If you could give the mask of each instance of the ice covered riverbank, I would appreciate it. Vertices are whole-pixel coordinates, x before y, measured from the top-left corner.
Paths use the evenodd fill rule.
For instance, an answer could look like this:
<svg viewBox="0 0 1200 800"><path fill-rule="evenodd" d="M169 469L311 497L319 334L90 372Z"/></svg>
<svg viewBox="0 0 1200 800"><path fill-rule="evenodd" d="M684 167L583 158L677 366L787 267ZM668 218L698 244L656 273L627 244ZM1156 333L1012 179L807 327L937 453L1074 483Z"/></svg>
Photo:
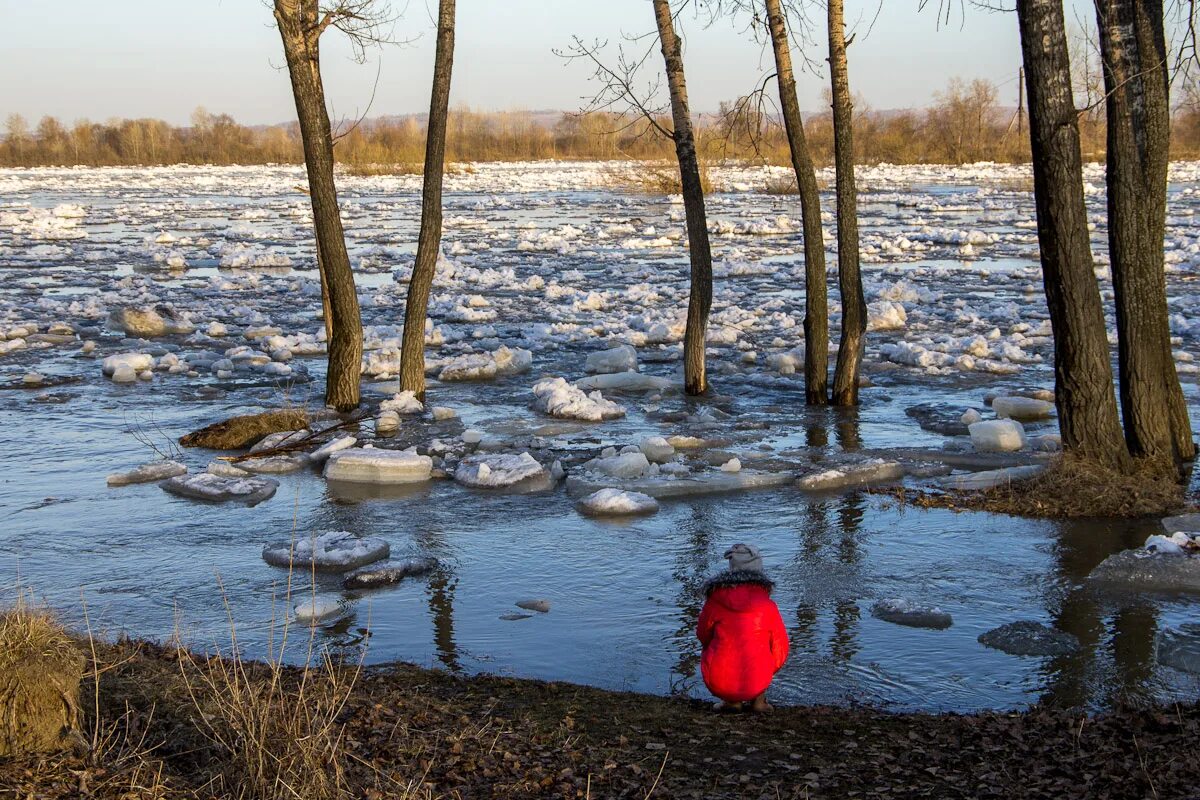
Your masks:
<svg viewBox="0 0 1200 800"><path fill-rule="evenodd" d="M378 447L418 450L423 480L394 485L324 479L313 464L262 460L279 489L261 504L210 506L167 495L153 483L109 490L104 478L153 459L138 437L159 445L217 418L266 406L319 404L323 337L301 170L290 167L0 171L0 337L0 407L10 460L22 470L0 486L8 530L0 540L0 567L67 605L85 585L112 625L167 636L177 605L198 636L214 635L223 620L213 572L219 571L250 632L267 619L278 573L260 559L263 546L290 536L343 530L388 541L394 558L436 558L442 570L360 598L325 636L352 645L369 622L375 655L661 691L695 688L694 591L732 539L753 538L766 548L797 648L781 688L792 701L835 701L854 696L921 708L1005 707L1050 694L1103 705L1116 691L1170 698L1197 693L1193 675L1159 667L1135 645L1194 614L1194 600L1136 595L1094 599L1085 577L1104 557L1147 538L1140 526L1080 526L890 510L880 500L840 494L840 485L874 481L847 462L873 459L894 480L963 480L966 469L1035 463L1054 448L1055 423L1044 408L1051 352L1025 168L989 165L949 169L880 167L863 171L862 226L872 323L861 412L808 411L801 406L803 278L796 199L762 192L774 170L718 168L709 208L718 265L710 354L715 396L694 402L675 392L687 288L680 204L610 189L613 164L480 165L448 180L447 232L427 329L432 384L426 409L394 397L406 277L411 269L418 209L415 178L343 178L344 210L367 330L368 399L395 407L394 430ZM1175 165L1168 224L1168 277L1178 362L1193 409L1200 296L1191 289L1200 254L1194 218L1200 167ZM1029 617L1068 628L1086 644L1079 655L1047 663L988 651L975 640L987 630ZM873 602L896 597L941 608L955 619L946 631L906 630L869 616ZM658 497L653 516L584 517L576 502L607 487ZM470 453L520 458L527 451L539 467L534 494L514 494L495 484L508 461L463 461ZM1104 244L1102 174L1088 169L1096 248ZM551 597L554 611L526 619L501 620L522 597ZM179 455L193 474L204 471L213 453ZM359 445L375 440L374 425L351 432ZM596 664L595 650L621 653L615 664ZM338 581L318 576L321 592L339 593Z"/></svg>

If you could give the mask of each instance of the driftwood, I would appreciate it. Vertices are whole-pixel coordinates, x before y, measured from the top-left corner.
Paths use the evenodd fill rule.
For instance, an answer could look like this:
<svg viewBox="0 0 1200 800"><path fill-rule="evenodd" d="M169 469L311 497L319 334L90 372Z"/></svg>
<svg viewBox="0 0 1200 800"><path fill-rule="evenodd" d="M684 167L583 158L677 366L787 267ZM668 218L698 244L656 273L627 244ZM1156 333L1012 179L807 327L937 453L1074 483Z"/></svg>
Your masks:
<svg viewBox="0 0 1200 800"><path fill-rule="evenodd" d="M303 409L285 409L235 417L215 423L181 437L178 442L185 447L200 447L218 450L234 450L251 446L272 433L303 429L309 425L309 416Z"/></svg>

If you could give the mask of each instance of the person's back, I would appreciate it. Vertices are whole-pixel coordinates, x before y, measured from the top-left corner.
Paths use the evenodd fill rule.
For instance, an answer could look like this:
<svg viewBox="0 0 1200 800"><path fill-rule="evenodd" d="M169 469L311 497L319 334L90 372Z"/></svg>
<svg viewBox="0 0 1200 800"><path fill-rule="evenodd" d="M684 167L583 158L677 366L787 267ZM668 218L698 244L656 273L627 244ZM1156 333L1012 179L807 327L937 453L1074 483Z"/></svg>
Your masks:
<svg viewBox="0 0 1200 800"><path fill-rule="evenodd" d="M702 645L701 672L707 688L729 707L753 700L755 711L771 710L765 699L765 692L774 676L786 659L788 651L787 633L776 605L769 597L774 584L764 575L758 551L749 545L737 544L724 555L730 562L730 569L716 576L705 584L706 601L699 618L697 633Z"/></svg>

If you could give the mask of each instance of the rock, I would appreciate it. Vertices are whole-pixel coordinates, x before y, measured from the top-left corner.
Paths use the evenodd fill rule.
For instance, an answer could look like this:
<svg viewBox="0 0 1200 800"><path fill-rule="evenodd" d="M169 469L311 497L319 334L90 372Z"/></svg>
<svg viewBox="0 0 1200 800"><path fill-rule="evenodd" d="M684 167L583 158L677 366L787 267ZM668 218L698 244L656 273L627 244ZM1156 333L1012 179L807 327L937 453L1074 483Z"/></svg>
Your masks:
<svg viewBox="0 0 1200 800"><path fill-rule="evenodd" d="M557 418L587 421L599 421L623 417L626 412L621 405L605 399L598 390L589 395L579 388L568 383L563 378L550 378L537 382L532 389L535 399L534 405L537 410Z"/></svg>
<svg viewBox="0 0 1200 800"><path fill-rule="evenodd" d="M503 454L471 455L463 459L455 470L454 479L464 485L479 488L499 488L518 487L532 491L547 488L551 485L551 479L547 470L527 452L519 455Z"/></svg>
<svg viewBox="0 0 1200 800"><path fill-rule="evenodd" d="M255 477L243 478L228 478L206 472L173 477L160 484L161 488L170 493L185 497L213 502L239 501L252 506L268 499L274 495L279 485L275 480Z"/></svg>
<svg viewBox="0 0 1200 800"><path fill-rule="evenodd" d="M1036 621L1024 620L1002 625L979 636L978 641L986 646L998 649L1011 655L1040 657L1070 655L1080 650L1079 640L1074 635L1056 630Z"/></svg>
<svg viewBox="0 0 1200 800"><path fill-rule="evenodd" d="M297 621L312 624L332 621L346 615L350 609L350 604L346 599L339 596L318 595L295 606L294 613Z"/></svg>
<svg viewBox="0 0 1200 800"><path fill-rule="evenodd" d="M1178 629L1164 628L1158 635L1156 645L1156 655L1158 663L1178 670L1200 675L1200 623L1182 623Z"/></svg>
<svg viewBox="0 0 1200 800"><path fill-rule="evenodd" d="M640 443L639 448L649 461L655 463L664 463L671 460L675 453L675 449L665 438L656 436L646 438Z"/></svg>
<svg viewBox="0 0 1200 800"><path fill-rule="evenodd" d="M1141 549L1134 549L1120 552L1110 556L1100 563L1088 576L1089 583L1101 585L1109 588L1148 591L1200 593L1200 557L1176 554L1154 554Z"/></svg>
<svg viewBox="0 0 1200 800"><path fill-rule="evenodd" d="M1169 517L1162 519L1161 524L1162 528L1169 533L1173 533L1177 531L1196 532L1200 532L1200 513L1190 513Z"/></svg>
<svg viewBox="0 0 1200 800"><path fill-rule="evenodd" d="M189 471L184 464L168 460L145 464L127 472L108 475L106 481L108 486L116 487L161 480L185 474Z"/></svg>
<svg viewBox="0 0 1200 800"><path fill-rule="evenodd" d="M1053 402L1026 397L1012 396L1008 397L995 397L992 402L992 408L998 417L1018 420L1029 421L1049 418L1055 412L1055 406Z"/></svg>
<svg viewBox="0 0 1200 800"><path fill-rule="evenodd" d="M540 613L549 613L551 606L549 601L545 599L528 599L516 602L516 606L525 610L534 611Z"/></svg>
<svg viewBox="0 0 1200 800"><path fill-rule="evenodd" d="M323 533L315 537L300 536L294 541L281 540L267 545L262 552L262 558L270 565L284 568L315 569L319 571L344 572L386 558L390 553L390 546L385 540L375 537L361 538L348 531L336 531Z"/></svg>
<svg viewBox="0 0 1200 800"><path fill-rule="evenodd" d="M948 488L963 491L973 491L989 489L1000 486L1005 486L1013 482L1032 478L1045 471L1046 465L1027 465L948 476L937 483Z"/></svg>
<svg viewBox="0 0 1200 800"><path fill-rule="evenodd" d="M433 465L431 457L418 455L414 450L399 451L366 447L346 449L333 453L326 462L324 477L329 481L377 484L395 484L421 482L429 479Z"/></svg>
<svg viewBox="0 0 1200 800"><path fill-rule="evenodd" d="M435 559L411 559L402 562L378 564L358 569L346 576L343 582L343 588L353 590L377 588L395 584L407 577L427 574L438 566Z"/></svg>
<svg viewBox="0 0 1200 800"><path fill-rule="evenodd" d="M241 449L251 446L270 434L279 432L301 430L309 425L308 415L301 409L286 409L233 417L213 424L179 438L179 443L185 447L200 447L219 450Z"/></svg>
<svg viewBox="0 0 1200 800"><path fill-rule="evenodd" d="M901 598L893 598L878 601L871 606L872 615L884 621L907 626L942 630L952 626L952 616L937 607L923 606Z"/></svg>
<svg viewBox="0 0 1200 800"><path fill-rule="evenodd" d="M589 354L586 359L584 368L587 373L603 373L636 372L638 367L636 349L629 345L620 345L614 348Z"/></svg>
<svg viewBox="0 0 1200 800"><path fill-rule="evenodd" d="M659 504L654 498L641 493L625 491L613 488L605 488L591 494L582 499L579 504L580 512L595 516L619 516L652 514L658 510Z"/></svg>
<svg viewBox="0 0 1200 800"><path fill-rule="evenodd" d="M1002 419L978 422L969 425L968 429L974 449L979 452L1009 452L1019 450L1025 445L1025 436L1023 427L1019 422L1009 419Z"/></svg>
<svg viewBox="0 0 1200 800"><path fill-rule="evenodd" d="M904 476L904 467L898 462L879 459L871 459L866 461L845 464L832 468L803 476L796 481L798 487L808 491L834 491L847 488L897 480Z"/></svg>

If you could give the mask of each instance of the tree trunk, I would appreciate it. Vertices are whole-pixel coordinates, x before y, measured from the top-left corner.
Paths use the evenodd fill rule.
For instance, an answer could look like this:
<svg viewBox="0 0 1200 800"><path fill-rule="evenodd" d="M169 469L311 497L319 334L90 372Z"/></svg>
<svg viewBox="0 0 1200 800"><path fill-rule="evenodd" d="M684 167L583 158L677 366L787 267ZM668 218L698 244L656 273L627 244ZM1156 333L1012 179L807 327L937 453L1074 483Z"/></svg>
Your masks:
<svg viewBox="0 0 1200 800"><path fill-rule="evenodd" d="M828 401L828 318L825 256L819 194L813 163L808 147L797 98L785 17L780 0L764 0L776 65L778 89L793 168L800 196L805 256L805 374L806 402L811 405L825 405Z"/></svg>
<svg viewBox="0 0 1200 800"><path fill-rule="evenodd" d="M704 198L688 102L680 40L676 34L668 0L652 0L665 64L673 117L673 137L679 166L689 243L690 269L690 293L684 345L685 365L685 392L690 395L704 394L708 388L705 359L706 331L712 300L712 260L707 228Z"/></svg>
<svg viewBox="0 0 1200 800"><path fill-rule="evenodd" d="M362 327L356 290L345 242L334 177L333 142L319 66L319 12L316 0L274 0L274 15L281 35L296 105L307 170L319 263L327 292L331 333L328 343L328 362L325 403L339 411L353 410L359 405L362 350Z"/></svg>
<svg viewBox="0 0 1200 800"><path fill-rule="evenodd" d="M1106 326L1091 251L1084 197L1077 114L1073 98L1068 47L1061 0L1018 0L1016 6L1021 38L1028 100L1032 162L1043 281L1055 342L1056 403L1064 450L1092 458L1113 467L1121 467L1129 460L1118 419Z"/></svg>
<svg viewBox="0 0 1200 800"><path fill-rule="evenodd" d="M1190 424L1171 349L1163 259L1169 138L1168 55L1164 38L1162 0L1096 0L1106 94L1108 235L1116 304L1121 409L1130 453L1140 457L1190 459L1196 455Z"/></svg>
<svg viewBox="0 0 1200 800"><path fill-rule="evenodd" d="M428 125L423 179L422 212L417 252L406 300L400 374L400 390L412 390L423 401L425 393L424 339L428 302L440 250L443 218L442 195L448 116L448 109L455 40L455 0L439 0L438 29Z"/></svg>
<svg viewBox="0 0 1200 800"><path fill-rule="evenodd" d="M842 0L828 0L828 27L835 157L839 286L842 309L841 336L834 379L833 403L840 406L858 405L859 372L864 350L867 312L859 267L859 242L853 144L852 100L849 84Z"/></svg>

